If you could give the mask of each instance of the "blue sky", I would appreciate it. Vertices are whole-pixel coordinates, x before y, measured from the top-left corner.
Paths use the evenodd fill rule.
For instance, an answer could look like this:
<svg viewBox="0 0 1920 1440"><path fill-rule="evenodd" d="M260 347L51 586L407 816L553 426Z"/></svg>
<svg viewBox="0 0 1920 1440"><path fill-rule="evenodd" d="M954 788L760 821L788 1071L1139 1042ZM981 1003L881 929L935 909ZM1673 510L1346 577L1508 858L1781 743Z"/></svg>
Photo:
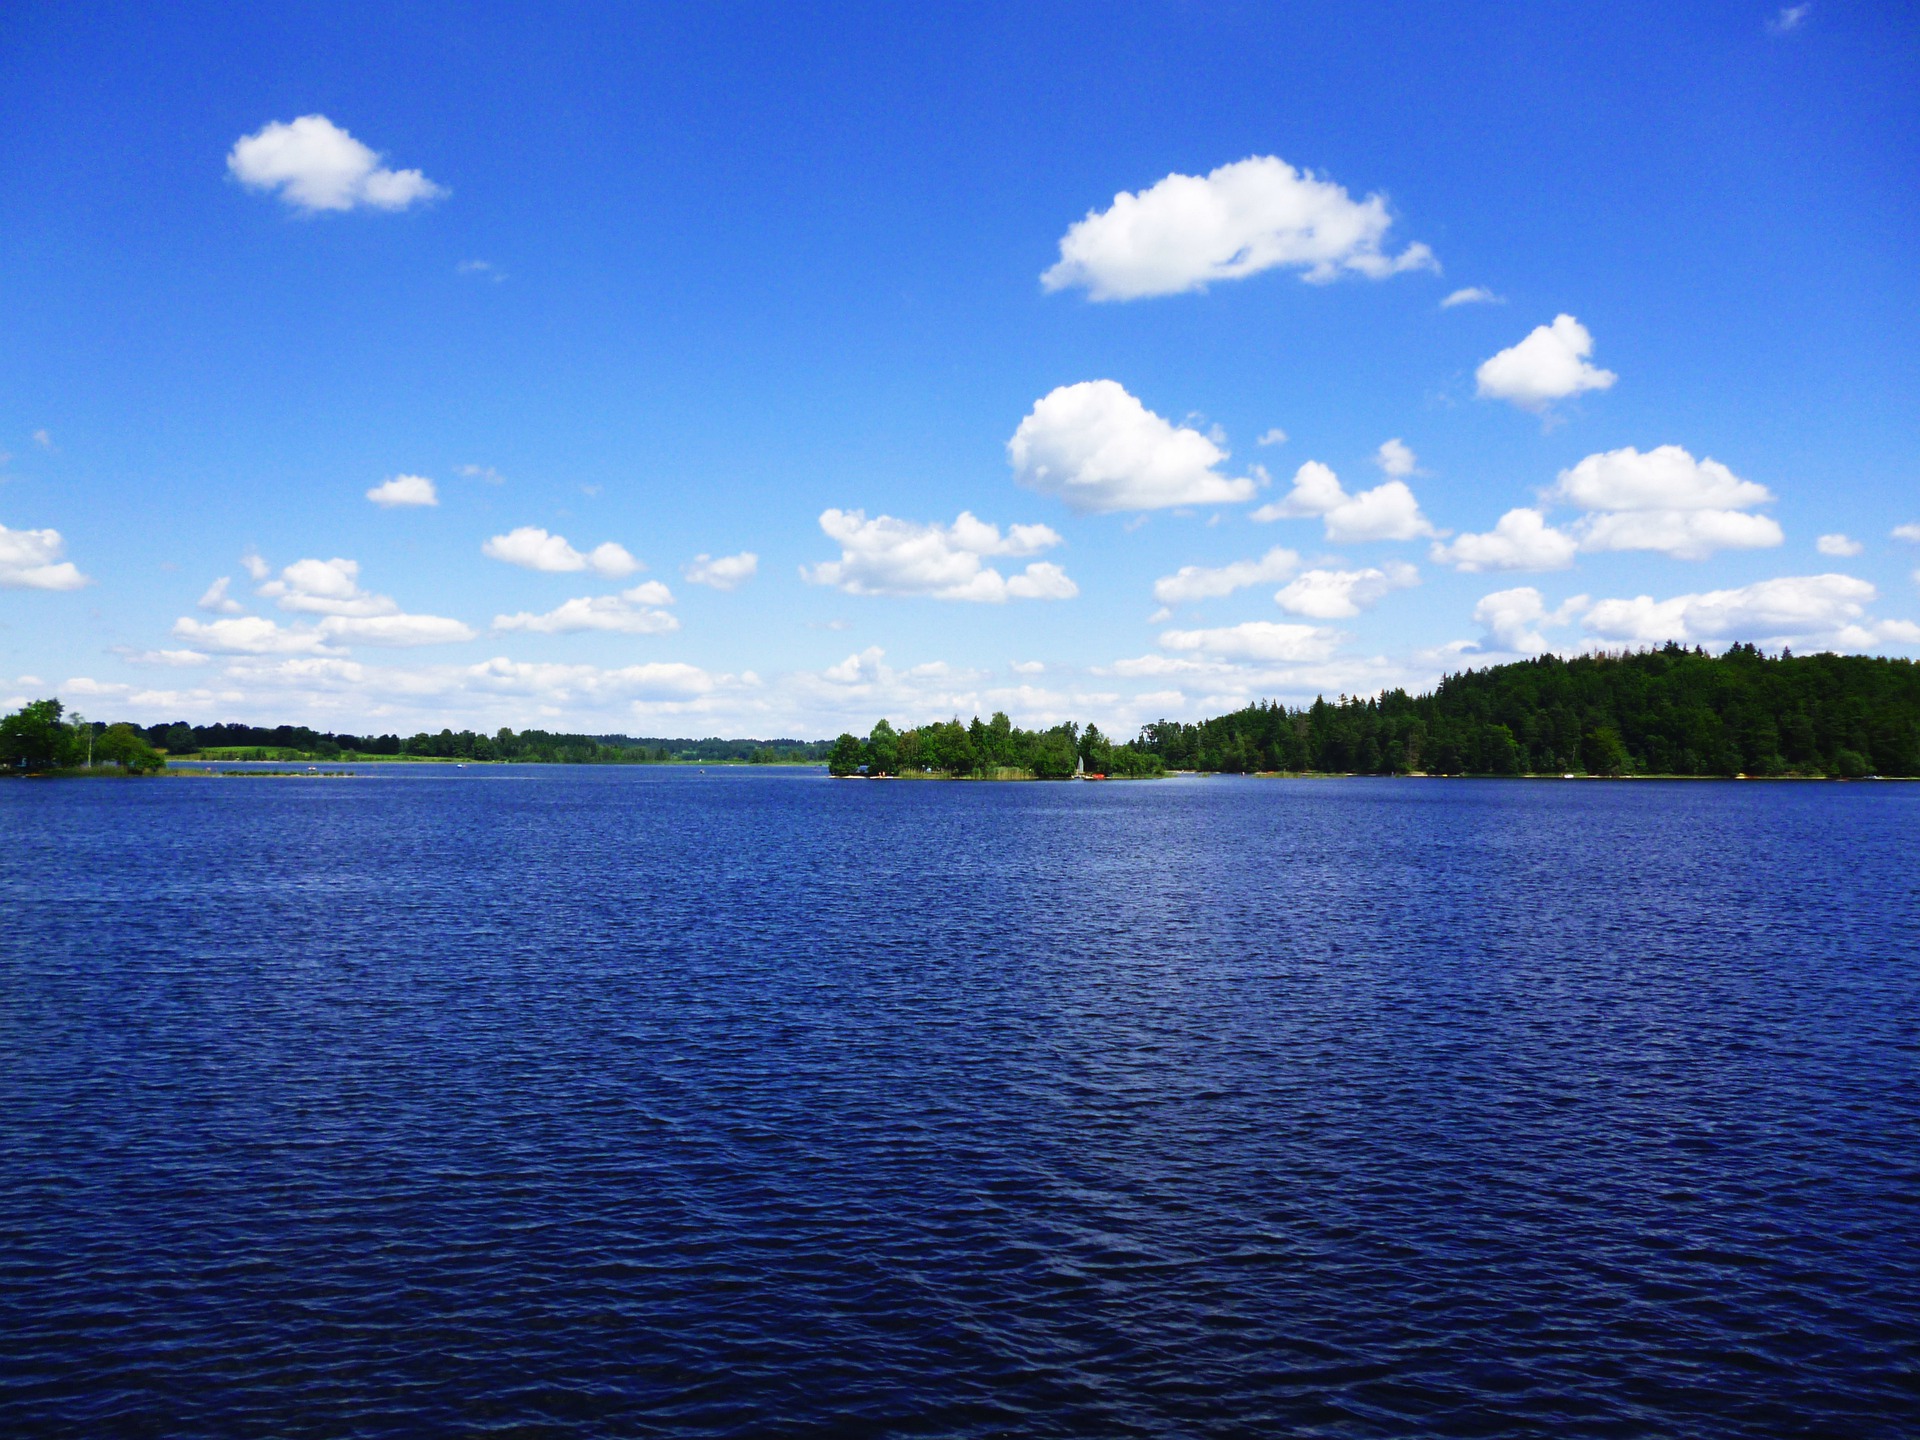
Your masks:
<svg viewBox="0 0 1920 1440"><path fill-rule="evenodd" d="M0 35L0 702L54 692L94 718L296 721L350 730L550 725L647 733L803 734L1003 708L1025 723L1075 717L1126 732L1144 719L1403 684L1528 653L1687 640L1920 654L1920 503L1920 369L1909 356L1920 294L1920 16L1816 0L1812 6L1396 7L841 7L98 8L14 7Z"/></svg>

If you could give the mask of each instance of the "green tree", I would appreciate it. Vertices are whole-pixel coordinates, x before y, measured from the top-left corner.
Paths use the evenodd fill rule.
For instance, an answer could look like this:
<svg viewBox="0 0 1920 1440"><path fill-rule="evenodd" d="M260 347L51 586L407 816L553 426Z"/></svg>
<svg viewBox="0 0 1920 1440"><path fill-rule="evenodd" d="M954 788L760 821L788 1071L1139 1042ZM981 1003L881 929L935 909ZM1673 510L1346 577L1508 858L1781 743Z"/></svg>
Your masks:
<svg viewBox="0 0 1920 1440"><path fill-rule="evenodd" d="M129 724L121 723L110 726L96 741L94 751L95 760L118 764L130 774L139 775L159 772L165 768L165 759Z"/></svg>
<svg viewBox="0 0 1920 1440"><path fill-rule="evenodd" d="M874 726L867 743L867 757L870 774L898 774L899 756L899 735L886 719L882 718Z"/></svg>
<svg viewBox="0 0 1920 1440"><path fill-rule="evenodd" d="M0 719L0 764L29 771L44 770L73 762L74 732L63 721L64 707L57 698L30 702L12 714Z"/></svg>

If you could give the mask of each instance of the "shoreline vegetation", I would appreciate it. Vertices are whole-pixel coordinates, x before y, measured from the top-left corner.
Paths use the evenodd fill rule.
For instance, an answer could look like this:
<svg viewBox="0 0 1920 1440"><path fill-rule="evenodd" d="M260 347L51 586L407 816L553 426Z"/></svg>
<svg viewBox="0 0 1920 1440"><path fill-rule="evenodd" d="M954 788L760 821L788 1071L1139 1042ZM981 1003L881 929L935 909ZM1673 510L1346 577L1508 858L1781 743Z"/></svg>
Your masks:
<svg viewBox="0 0 1920 1440"><path fill-rule="evenodd" d="M833 741L687 739L561 734L541 730L362 736L283 726L99 723L67 713L59 700L37 700L0 719L0 774L101 776L182 773L182 764L246 761L292 764L392 762L826 766L836 778L974 780L1148 779L1178 773L1321 777L1353 776L1567 778L1920 779L1920 666L1911 660L1829 654L1769 656L1744 643L1715 656L1670 644L1645 651L1534 659L1446 676L1430 693L1414 696L1401 689L1292 707L1264 701L1200 722L1156 721L1123 743L1071 722L1032 732L1013 726L1004 713L898 729L882 718L864 739L846 732Z"/></svg>

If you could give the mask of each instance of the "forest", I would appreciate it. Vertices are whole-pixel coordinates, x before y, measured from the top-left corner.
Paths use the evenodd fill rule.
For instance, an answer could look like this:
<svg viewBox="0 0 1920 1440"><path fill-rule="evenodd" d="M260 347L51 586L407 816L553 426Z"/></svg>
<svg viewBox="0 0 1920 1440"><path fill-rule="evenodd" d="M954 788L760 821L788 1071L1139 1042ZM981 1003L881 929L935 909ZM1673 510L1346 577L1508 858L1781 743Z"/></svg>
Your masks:
<svg viewBox="0 0 1920 1440"><path fill-rule="evenodd" d="M1023 771L1041 778L1065 777L1083 759L1086 771L1122 775L1178 770L1224 773L1415 774L1513 776L1526 774L1855 777L1920 775L1920 668L1911 660L1823 654L1769 656L1739 643L1717 656L1671 644L1649 651L1535 659L1448 676L1429 694L1414 696L1399 688L1371 698L1318 699L1302 708L1267 701L1197 723L1158 720L1121 746L1069 724L1035 734L1011 728L1002 714L964 727L956 720L898 732L884 720L864 742L849 733L836 740L829 763L835 774L892 774L924 769L964 776Z"/></svg>

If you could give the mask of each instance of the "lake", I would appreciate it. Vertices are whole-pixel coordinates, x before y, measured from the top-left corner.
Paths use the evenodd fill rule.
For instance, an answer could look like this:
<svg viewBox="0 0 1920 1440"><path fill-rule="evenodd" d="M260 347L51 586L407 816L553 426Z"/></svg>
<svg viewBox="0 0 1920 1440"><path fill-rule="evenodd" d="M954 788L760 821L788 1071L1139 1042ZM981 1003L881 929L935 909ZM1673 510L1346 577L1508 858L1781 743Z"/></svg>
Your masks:
<svg viewBox="0 0 1920 1440"><path fill-rule="evenodd" d="M380 766L349 779L0 782L0 1431L10 1436L1747 1436L1909 1436L1920 1412L1920 785L1193 779L1101 785L851 783L790 769Z"/></svg>

